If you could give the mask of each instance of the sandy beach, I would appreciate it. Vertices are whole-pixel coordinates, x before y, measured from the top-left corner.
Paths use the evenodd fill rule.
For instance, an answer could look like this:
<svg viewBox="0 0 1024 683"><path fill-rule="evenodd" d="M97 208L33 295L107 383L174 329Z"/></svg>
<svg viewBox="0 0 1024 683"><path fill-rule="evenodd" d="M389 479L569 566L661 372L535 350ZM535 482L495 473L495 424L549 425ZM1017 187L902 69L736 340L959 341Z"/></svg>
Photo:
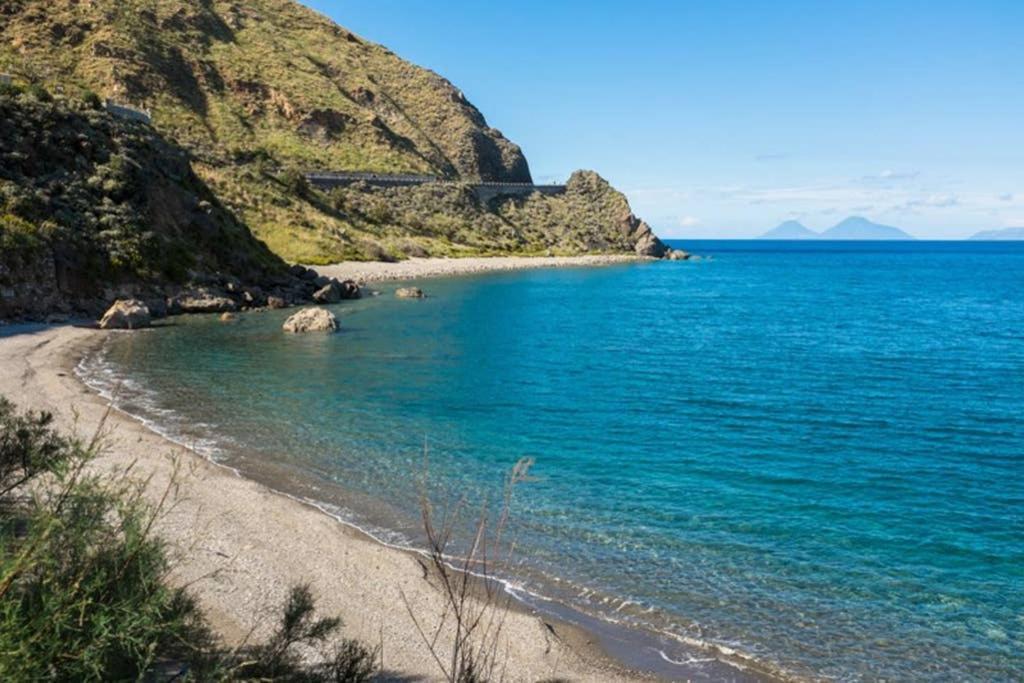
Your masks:
<svg viewBox="0 0 1024 683"><path fill-rule="evenodd" d="M310 266L322 275L343 280L353 280L361 283L428 278L494 272L544 268L597 266L639 262L652 259L626 254L525 257L521 256L446 258L413 258L395 263L349 261L323 266Z"/></svg>
<svg viewBox="0 0 1024 683"><path fill-rule="evenodd" d="M151 477L150 494L160 496L178 465L178 482L172 507L160 523L159 532L172 546L176 560L173 582L190 585L216 628L232 642L267 631L291 584L309 581L323 613L340 615L344 622L343 635L381 646L387 677L405 680L439 680L439 671L415 628L403 601L403 592L416 615L429 621L443 610L445 602L414 554L385 546L317 510L245 478L155 434L130 417L113 410L106 422L103 453L95 467L115 473L131 467L131 477ZM74 368L79 358L108 333L77 327L20 326L0 329L0 392L24 408L53 411L59 426L88 438L107 412L107 403L76 379ZM499 646L508 664L505 680L534 681L556 678L585 681L640 680L613 663L584 631L516 608L507 614Z"/></svg>

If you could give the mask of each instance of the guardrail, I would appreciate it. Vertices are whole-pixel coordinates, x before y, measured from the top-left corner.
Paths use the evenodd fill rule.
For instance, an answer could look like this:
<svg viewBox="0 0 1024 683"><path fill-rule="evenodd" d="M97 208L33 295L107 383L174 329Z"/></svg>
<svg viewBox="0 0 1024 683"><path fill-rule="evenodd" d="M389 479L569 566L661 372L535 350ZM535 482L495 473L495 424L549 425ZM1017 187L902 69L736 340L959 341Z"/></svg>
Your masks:
<svg viewBox="0 0 1024 683"><path fill-rule="evenodd" d="M147 124L152 124L152 118L150 110L144 110L118 103L110 99L106 99L104 105L107 112L115 116L129 120L138 121Z"/></svg>
<svg viewBox="0 0 1024 683"><path fill-rule="evenodd" d="M456 180L443 179L435 176L415 174L382 174L366 172L312 172L304 174L308 182L317 187L328 189L350 185L359 182L381 187L397 187L429 184L450 185L468 185L482 201L487 201L495 197L505 195L526 195L536 192L549 195L562 194L565 190L565 186L552 184L538 185L532 183L491 181L472 183Z"/></svg>

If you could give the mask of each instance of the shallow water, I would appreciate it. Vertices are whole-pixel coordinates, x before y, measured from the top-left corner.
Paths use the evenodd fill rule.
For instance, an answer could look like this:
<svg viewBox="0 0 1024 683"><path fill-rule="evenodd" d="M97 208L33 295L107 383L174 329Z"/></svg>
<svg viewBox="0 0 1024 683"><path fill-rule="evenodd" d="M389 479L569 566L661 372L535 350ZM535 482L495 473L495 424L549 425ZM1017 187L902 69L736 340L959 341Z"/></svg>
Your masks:
<svg viewBox="0 0 1024 683"><path fill-rule="evenodd" d="M127 377L118 397L125 408L230 465L276 477L393 540L418 542L417 514L426 443L432 492L475 501L499 496L503 474L520 456L534 456L536 481L517 487L513 523L523 586L568 601L586 611L729 647L796 674L841 679L1009 680L1022 677L1024 661L1024 244L912 243L894 244L691 242L686 247L715 257L710 261L534 271L425 281L426 301L398 301L386 295L333 307L344 328L339 335L288 336L279 331L286 311L245 315L239 324L222 324L213 317L181 318L161 330L119 336L82 367L93 383L111 386Z"/></svg>

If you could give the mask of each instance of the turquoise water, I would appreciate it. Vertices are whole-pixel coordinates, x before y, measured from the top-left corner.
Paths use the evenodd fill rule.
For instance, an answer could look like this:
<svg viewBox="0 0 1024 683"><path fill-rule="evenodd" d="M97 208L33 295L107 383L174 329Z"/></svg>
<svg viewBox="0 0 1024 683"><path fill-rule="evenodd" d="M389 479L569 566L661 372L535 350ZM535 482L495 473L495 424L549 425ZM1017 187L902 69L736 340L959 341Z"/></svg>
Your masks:
<svg viewBox="0 0 1024 683"><path fill-rule="evenodd" d="M275 481L393 539L417 543L418 484L428 444L433 489L473 500L498 494L503 473L522 455L536 457L535 480L517 489L513 524L518 542L516 576L527 588L565 600L588 612L731 648L796 675L847 680L1020 680L1024 673L1024 245L947 243L869 244L706 242L685 245L714 260L527 272L425 281L426 301L395 301L386 285L380 297L334 306L344 330L336 336L286 336L279 329L286 312L251 313L236 325L198 316L143 334L119 335L82 369L98 384L128 378L119 396L123 406L233 466Z"/></svg>

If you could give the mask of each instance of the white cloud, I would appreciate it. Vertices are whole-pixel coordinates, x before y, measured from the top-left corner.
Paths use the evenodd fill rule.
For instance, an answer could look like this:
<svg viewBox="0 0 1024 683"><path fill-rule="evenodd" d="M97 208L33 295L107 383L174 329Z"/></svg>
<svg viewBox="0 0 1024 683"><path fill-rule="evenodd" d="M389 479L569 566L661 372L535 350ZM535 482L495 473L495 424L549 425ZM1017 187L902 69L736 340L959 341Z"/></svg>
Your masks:
<svg viewBox="0 0 1024 683"><path fill-rule="evenodd" d="M920 176L920 172L915 170L905 171L899 171L891 169L886 169L875 175L862 176L857 182L861 184L874 185L883 185L890 186L901 181L907 181L915 179Z"/></svg>
<svg viewBox="0 0 1024 683"><path fill-rule="evenodd" d="M947 194L932 194L925 198L916 202L918 205L937 208L944 208L959 205L959 200L955 195Z"/></svg>
<svg viewBox="0 0 1024 683"><path fill-rule="evenodd" d="M1009 202L1013 201L1015 197L1013 193L1005 193L996 196L999 201L1005 202Z"/></svg>
<svg viewBox="0 0 1024 683"><path fill-rule="evenodd" d="M679 219L678 223L680 227L685 228L693 227L698 225L702 222L699 219L693 216L684 216Z"/></svg>

